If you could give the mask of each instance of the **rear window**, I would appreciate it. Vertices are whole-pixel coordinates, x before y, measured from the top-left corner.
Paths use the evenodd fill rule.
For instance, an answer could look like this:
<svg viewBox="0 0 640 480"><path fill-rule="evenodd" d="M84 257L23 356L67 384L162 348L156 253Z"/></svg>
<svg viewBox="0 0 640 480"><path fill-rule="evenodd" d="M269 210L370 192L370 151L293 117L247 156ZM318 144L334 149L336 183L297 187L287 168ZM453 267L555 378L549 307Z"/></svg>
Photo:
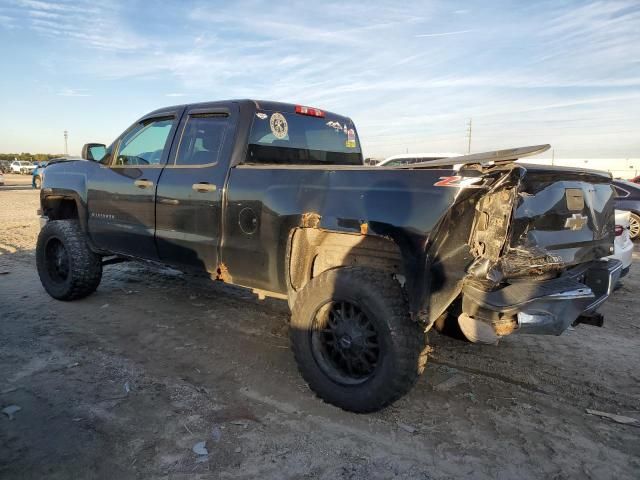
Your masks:
<svg viewBox="0 0 640 480"><path fill-rule="evenodd" d="M317 117L286 112L268 111L257 111L252 126L246 163L256 164L349 165L363 165L362 155L356 131L352 121L347 118L329 115L325 117Z"/></svg>

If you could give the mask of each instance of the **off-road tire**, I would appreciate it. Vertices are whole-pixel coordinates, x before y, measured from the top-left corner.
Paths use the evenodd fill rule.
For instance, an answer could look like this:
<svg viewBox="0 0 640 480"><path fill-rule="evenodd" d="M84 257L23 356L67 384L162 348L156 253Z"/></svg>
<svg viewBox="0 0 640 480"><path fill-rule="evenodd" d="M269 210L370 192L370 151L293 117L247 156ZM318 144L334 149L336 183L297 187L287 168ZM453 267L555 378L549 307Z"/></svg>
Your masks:
<svg viewBox="0 0 640 480"><path fill-rule="evenodd" d="M46 223L39 234L36 249L36 260L38 273L42 284L49 295L56 299L68 301L83 298L94 292L100 283L102 274L102 268L101 257L90 250L84 234L77 220L55 220ZM64 279L56 278L56 275L51 273L50 265L51 259L47 258L48 246L52 242L58 242L64 246L68 260L68 273Z"/></svg>
<svg viewBox="0 0 640 480"><path fill-rule="evenodd" d="M312 390L325 401L346 410L359 413L374 412L389 405L408 393L426 366L427 352L424 329L410 319L406 298L399 284L390 274L359 267L345 267L327 271L312 280L298 293L292 313L290 328L290 342L299 371ZM337 301L347 301L355 304L372 320L378 332L381 356L373 373L362 383L348 385L337 382L323 371L314 355L311 338L314 320L319 309L328 303Z"/></svg>

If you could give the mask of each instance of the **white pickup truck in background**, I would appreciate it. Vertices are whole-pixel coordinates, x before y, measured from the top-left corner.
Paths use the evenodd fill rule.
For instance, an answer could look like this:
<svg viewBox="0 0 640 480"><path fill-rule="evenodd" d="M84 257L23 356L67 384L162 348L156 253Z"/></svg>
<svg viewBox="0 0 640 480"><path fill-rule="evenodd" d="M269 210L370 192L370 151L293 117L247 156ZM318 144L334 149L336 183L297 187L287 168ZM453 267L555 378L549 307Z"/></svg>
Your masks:
<svg viewBox="0 0 640 480"><path fill-rule="evenodd" d="M16 160L11 163L10 167L11 169L11 173L22 174L31 174L36 167L35 165L29 162L25 161L18 161Z"/></svg>

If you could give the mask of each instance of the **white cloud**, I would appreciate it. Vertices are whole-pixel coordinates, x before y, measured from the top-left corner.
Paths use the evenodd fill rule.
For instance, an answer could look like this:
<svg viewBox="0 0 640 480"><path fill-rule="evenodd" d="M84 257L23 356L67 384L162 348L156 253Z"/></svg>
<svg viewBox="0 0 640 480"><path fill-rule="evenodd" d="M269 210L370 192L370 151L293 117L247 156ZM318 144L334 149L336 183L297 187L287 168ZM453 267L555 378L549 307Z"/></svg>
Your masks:
<svg viewBox="0 0 640 480"><path fill-rule="evenodd" d="M45 1L33 0L19 0L19 4L32 9L49 11L53 10L57 11L61 11L65 10L65 5Z"/></svg>
<svg viewBox="0 0 640 480"><path fill-rule="evenodd" d="M92 95L88 93L83 89L73 89L67 88L57 93L58 96L73 97L88 97Z"/></svg>
<svg viewBox="0 0 640 480"><path fill-rule="evenodd" d="M467 29L469 30L463 30L444 32L439 33L419 34L415 35L415 37L435 37L444 36L457 35L472 32L475 30Z"/></svg>
<svg viewBox="0 0 640 480"><path fill-rule="evenodd" d="M0 14L0 26L10 29L12 29L16 27L16 19L8 15L4 15Z"/></svg>

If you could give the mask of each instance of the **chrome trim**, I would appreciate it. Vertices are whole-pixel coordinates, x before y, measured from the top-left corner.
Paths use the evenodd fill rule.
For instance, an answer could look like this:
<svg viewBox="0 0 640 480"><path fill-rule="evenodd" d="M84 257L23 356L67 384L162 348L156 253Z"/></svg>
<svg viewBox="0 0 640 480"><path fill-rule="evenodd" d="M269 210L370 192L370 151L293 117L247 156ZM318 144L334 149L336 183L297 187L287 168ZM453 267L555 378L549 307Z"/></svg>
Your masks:
<svg viewBox="0 0 640 480"><path fill-rule="evenodd" d="M594 292L588 287L552 294L545 297L546 298L557 300L568 300L584 298L590 298L595 297Z"/></svg>

